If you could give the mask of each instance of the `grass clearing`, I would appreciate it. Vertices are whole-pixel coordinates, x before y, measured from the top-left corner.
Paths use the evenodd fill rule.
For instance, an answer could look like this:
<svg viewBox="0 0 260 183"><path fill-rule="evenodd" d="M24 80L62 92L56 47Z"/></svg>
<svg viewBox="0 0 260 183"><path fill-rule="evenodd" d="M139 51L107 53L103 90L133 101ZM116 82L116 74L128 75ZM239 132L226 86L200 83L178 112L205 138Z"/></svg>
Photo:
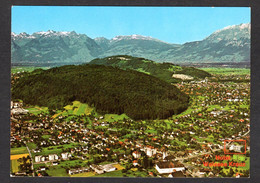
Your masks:
<svg viewBox="0 0 260 183"><path fill-rule="evenodd" d="M118 169L116 170L120 170L125 169L122 165L118 164L114 164L116 165L112 165L116 168Z"/></svg>
<svg viewBox="0 0 260 183"><path fill-rule="evenodd" d="M18 159L13 159L15 160L11 160L11 167L12 173L14 173L19 172L19 168L20 164L18 161Z"/></svg>
<svg viewBox="0 0 260 183"><path fill-rule="evenodd" d="M78 145L79 144L73 143L69 144L65 144L63 145L51 146L42 148L42 151L41 152L33 153L31 154L36 155L43 155L56 154L60 154L63 150L61 149L72 148Z"/></svg>
<svg viewBox="0 0 260 183"><path fill-rule="evenodd" d="M27 144L28 148L31 150L36 148L38 146L34 143L30 142L28 143Z"/></svg>
<svg viewBox="0 0 260 183"><path fill-rule="evenodd" d="M125 119L129 119L129 117L125 114L117 115L119 114L105 114L104 119L109 122L112 122L121 120Z"/></svg>
<svg viewBox="0 0 260 183"><path fill-rule="evenodd" d="M93 172L83 172L85 173L73 174L75 175L70 175L70 177L91 177L97 175Z"/></svg>
<svg viewBox="0 0 260 183"><path fill-rule="evenodd" d="M121 170L115 170L117 171L108 172L103 174L95 175L95 177L123 177L123 174Z"/></svg>
<svg viewBox="0 0 260 183"><path fill-rule="evenodd" d="M15 155L24 154L28 153L27 149L24 145L24 147L12 148L11 149L11 155Z"/></svg>
<svg viewBox="0 0 260 183"><path fill-rule="evenodd" d="M95 109L91 107L88 104L82 103L78 101L73 101L72 105L68 105L64 107L65 110L63 111L59 111L61 112L57 113L51 117L55 118L61 115L63 116L74 115L81 115L85 114L87 115L91 114L91 112Z"/></svg>
<svg viewBox="0 0 260 183"><path fill-rule="evenodd" d="M249 75L250 73L250 69L248 68L222 68L212 67L210 68L198 68L202 70L203 70L212 74L221 75Z"/></svg>
<svg viewBox="0 0 260 183"><path fill-rule="evenodd" d="M68 175L65 169L58 166L53 166L48 168L50 169L45 171L49 174L49 176L56 177L68 177Z"/></svg>
<svg viewBox="0 0 260 183"><path fill-rule="evenodd" d="M24 109L26 109L30 112L28 113L33 113L31 114L37 115L41 113L48 113L48 107L44 107L34 106L35 107L32 106L30 107Z"/></svg>

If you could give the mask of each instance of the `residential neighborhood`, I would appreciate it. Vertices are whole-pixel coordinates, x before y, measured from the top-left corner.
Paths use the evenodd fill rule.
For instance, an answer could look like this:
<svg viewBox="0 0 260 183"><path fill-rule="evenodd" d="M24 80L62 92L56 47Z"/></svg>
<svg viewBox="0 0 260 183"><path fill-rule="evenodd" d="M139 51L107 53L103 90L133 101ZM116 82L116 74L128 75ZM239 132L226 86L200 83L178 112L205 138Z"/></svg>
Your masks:
<svg viewBox="0 0 260 183"><path fill-rule="evenodd" d="M239 82L220 82L215 78L198 81L188 81L175 84L180 90L190 95L192 104L187 111L164 120L146 120L134 121L126 116L114 115L102 115L92 112L78 115L67 112L58 112L35 106L27 106L21 101L11 101L11 159L13 168L11 172L12 176L94 176L141 177L238 177L237 173L241 177L249 176L250 144L250 82L244 82L249 76L240 76L235 79ZM205 163L215 161L215 156L224 155L224 150L230 154L232 161L245 163L245 167L223 167L205 166ZM246 141L246 148L243 144L233 143L225 146L224 140L242 140ZM224 76L222 80L234 79L234 76ZM21 159L26 159L26 166L20 166L24 164ZM74 111L79 109L73 107Z"/></svg>

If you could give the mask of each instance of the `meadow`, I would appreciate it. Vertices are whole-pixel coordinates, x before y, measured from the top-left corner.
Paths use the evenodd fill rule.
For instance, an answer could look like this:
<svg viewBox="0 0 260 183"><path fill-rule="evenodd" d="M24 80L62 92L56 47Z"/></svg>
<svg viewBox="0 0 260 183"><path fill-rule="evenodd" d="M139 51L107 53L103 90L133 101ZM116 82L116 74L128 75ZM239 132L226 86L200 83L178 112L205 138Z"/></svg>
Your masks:
<svg viewBox="0 0 260 183"><path fill-rule="evenodd" d="M207 68L200 68L200 69L210 73L212 74L221 75L246 75L250 74L250 69L248 68L224 68L220 67L222 68L214 67L211 67Z"/></svg>
<svg viewBox="0 0 260 183"><path fill-rule="evenodd" d="M11 153L10 151L11 155L12 155L27 154L28 152L26 147L24 145L23 147L13 148L11 148Z"/></svg>

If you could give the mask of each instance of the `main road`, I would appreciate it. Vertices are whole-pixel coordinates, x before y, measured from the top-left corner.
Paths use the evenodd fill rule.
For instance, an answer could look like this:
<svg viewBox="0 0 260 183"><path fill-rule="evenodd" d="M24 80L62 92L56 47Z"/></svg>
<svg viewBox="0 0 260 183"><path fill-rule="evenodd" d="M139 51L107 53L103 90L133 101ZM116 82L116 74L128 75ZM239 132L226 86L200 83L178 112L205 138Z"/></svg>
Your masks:
<svg viewBox="0 0 260 183"><path fill-rule="evenodd" d="M26 147L29 153L30 158L31 158L32 165L33 175L32 174L33 178L35 176L34 173L33 159L30 151L30 150L27 145L25 141L25 143Z"/></svg>

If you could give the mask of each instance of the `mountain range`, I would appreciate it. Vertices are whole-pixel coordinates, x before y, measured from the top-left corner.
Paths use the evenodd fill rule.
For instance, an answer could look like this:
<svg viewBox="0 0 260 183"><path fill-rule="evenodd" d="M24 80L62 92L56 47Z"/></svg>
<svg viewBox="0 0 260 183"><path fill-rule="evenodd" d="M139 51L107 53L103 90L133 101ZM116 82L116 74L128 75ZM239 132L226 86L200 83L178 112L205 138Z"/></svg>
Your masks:
<svg viewBox="0 0 260 183"><path fill-rule="evenodd" d="M197 63L210 62L214 63L225 62L250 62L250 41L251 23L245 24L233 25L214 32L210 35L202 40L198 41L189 42L182 44L172 44L151 37L139 35L119 36L109 39L102 37L95 38L93 39L84 34L79 34L74 31L70 32L59 32L50 30L46 32L36 32L32 34L22 33L19 34L11 33L11 41L12 63L23 64L35 64L35 65L44 63L55 64L71 64L88 62L96 58L101 58L116 55L127 55L149 59L159 62L186 63Z"/></svg>

